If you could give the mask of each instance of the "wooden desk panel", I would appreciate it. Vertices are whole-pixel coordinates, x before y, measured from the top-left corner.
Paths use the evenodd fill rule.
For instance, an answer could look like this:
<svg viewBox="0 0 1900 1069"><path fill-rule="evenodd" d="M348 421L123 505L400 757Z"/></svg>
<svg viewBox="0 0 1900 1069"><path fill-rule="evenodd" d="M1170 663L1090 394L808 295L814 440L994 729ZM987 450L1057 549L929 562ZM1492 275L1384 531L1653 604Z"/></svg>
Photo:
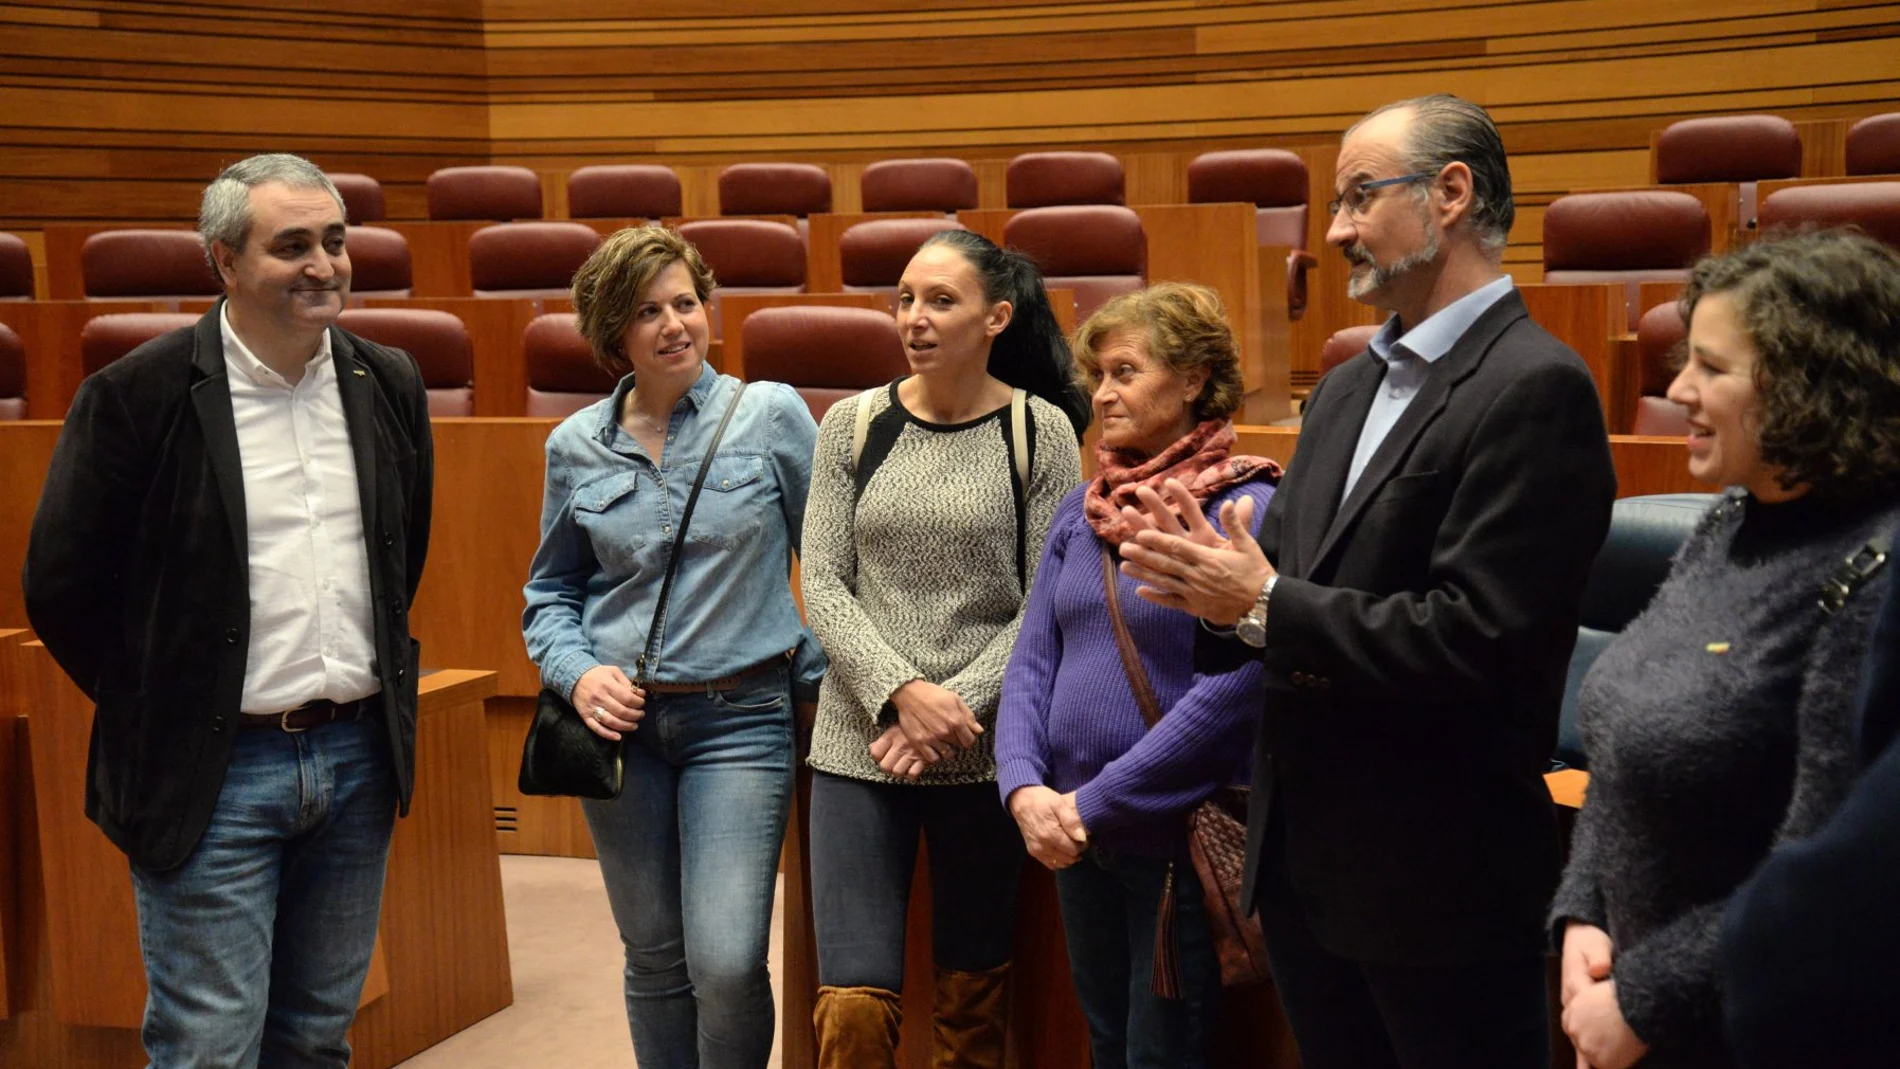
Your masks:
<svg viewBox="0 0 1900 1069"><path fill-rule="evenodd" d="M1531 284L1517 287L1534 321L1577 351L1590 371L1607 418L1613 418L1613 407L1620 389L1612 339L1627 332L1626 288L1616 284Z"/></svg>
<svg viewBox="0 0 1900 1069"><path fill-rule="evenodd" d="M388 220L374 224L403 234L409 245L412 271L412 295L416 297L473 297L467 243L474 232L494 224L486 221L408 221Z"/></svg>
<svg viewBox="0 0 1900 1069"><path fill-rule="evenodd" d="M364 302L368 308L419 309L443 311L458 317L467 329L471 343L475 415L487 417L516 417L525 415L528 381L522 338L530 321L552 305L566 301L507 298L450 297L446 298L377 299Z"/></svg>
<svg viewBox="0 0 1900 1069"><path fill-rule="evenodd" d="M29 809L31 780L26 768L23 724L20 720L11 660L5 650L31 636L20 628L0 628L0 1021L24 1010L29 966L22 956L25 945L20 917L23 864L20 838L21 822L32 819Z"/></svg>
<svg viewBox="0 0 1900 1069"><path fill-rule="evenodd" d="M59 422L41 421L0 422L0 625L24 627L27 622L20 579L30 535L31 523L61 426Z"/></svg>
<svg viewBox="0 0 1900 1069"><path fill-rule="evenodd" d="M0 302L0 320L19 334L25 351L25 386L28 419L63 419L84 376L81 337L86 322L97 316L116 313L144 313L178 311L181 306L175 302L129 300L121 301L89 301L81 299L28 302Z"/></svg>

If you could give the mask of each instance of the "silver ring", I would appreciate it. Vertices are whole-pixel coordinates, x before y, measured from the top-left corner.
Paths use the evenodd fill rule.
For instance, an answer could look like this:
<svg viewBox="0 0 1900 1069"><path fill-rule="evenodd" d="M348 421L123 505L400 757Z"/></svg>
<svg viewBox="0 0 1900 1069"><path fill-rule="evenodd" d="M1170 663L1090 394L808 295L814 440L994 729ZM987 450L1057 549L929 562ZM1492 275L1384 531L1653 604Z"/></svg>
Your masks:
<svg viewBox="0 0 1900 1069"><path fill-rule="evenodd" d="M591 710L593 717L600 722L604 722L606 715L606 711L603 706L596 705Z"/></svg>

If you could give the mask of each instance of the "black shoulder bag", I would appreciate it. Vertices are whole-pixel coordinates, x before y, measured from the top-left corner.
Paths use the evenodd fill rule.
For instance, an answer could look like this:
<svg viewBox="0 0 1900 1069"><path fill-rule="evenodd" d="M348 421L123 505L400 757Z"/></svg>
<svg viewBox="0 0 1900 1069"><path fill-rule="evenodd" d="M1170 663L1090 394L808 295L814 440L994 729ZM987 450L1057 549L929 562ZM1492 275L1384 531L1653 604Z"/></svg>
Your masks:
<svg viewBox="0 0 1900 1069"><path fill-rule="evenodd" d="M622 741L611 741L594 733L566 697L544 687L539 694L535 715L525 740L517 788L524 795L569 796L607 800L619 797L623 784ZM657 644L691 518L713 458L747 385L740 382L720 421L700 465L683 510L664 575L646 646L635 667L636 685L646 682L657 668Z"/></svg>

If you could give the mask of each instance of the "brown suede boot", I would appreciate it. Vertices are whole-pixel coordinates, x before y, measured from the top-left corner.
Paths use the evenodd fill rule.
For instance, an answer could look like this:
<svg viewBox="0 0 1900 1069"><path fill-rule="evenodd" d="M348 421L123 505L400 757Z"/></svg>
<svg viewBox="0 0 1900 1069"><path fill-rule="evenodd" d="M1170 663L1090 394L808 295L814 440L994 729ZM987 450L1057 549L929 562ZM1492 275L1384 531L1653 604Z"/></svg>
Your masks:
<svg viewBox="0 0 1900 1069"><path fill-rule="evenodd" d="M818 1069L895 1069L901 1010L898 994L881 988L819 986L813 1019L818 1041Z"/></svg>
<svg viewBox="0 0 1900 1069"><path fill-rule="evenodd" d="M934 1033L933 1069L1002 1069L1004 1064L1009 963L984 972L960 972L937 967L933 1009Z"/></svg>

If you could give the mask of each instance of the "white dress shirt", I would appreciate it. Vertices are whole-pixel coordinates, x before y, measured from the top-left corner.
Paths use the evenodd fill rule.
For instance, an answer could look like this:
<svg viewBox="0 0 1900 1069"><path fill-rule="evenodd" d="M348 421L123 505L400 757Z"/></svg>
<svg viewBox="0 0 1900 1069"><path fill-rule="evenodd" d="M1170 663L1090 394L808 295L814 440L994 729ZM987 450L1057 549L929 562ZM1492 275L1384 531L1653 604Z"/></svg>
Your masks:
<svg viewBox="0 0 1900 1069"><path fill-rule="evenodd" d="M300 381L294 386L259 360L233 330L227 314L220 313L225 362L243 472L249 569L250 633L240 710L245 713L274 713L318 699L346 702L377 693L369 569L354 458L327 331Z"/></svg>
<svg viewBox="0 0 1900 1069"><path fill-rule="evenodd" d="M1365 419L1341 496L1341 505L1349 496L1370 460L1421 388L1433 365L1463 338L1480 316L1513 289L1512 277L1505 275L1456 300L1400 336L1399 317L1392 315L1368 345L1374 356L1386 365L1386 372Z"/></svg>

